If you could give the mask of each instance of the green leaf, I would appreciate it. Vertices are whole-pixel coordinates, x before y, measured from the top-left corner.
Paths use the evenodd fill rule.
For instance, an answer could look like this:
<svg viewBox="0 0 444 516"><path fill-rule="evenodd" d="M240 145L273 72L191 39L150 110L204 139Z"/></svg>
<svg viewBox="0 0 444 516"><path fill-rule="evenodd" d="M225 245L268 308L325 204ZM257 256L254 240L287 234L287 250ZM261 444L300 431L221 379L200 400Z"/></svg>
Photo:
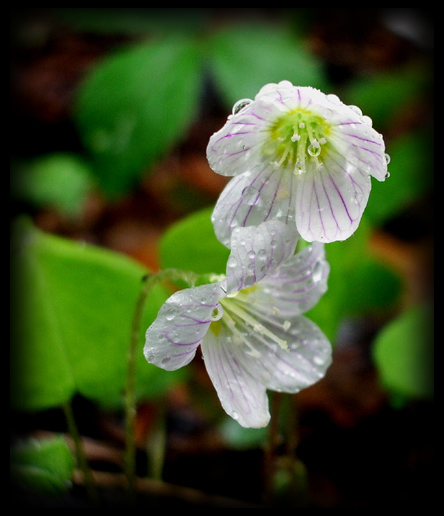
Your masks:
<svg viewBox="0 0 444 516"><path fill-rule="evenodd" d="M63 437L59 436L43 440L31 439L18 443L12 448L10 457L11 471L12 479L31 490L46 495L60 495L67 491L71 484L71 480L75 464L75 459L71 450Z"/></svg>
<svg viewBox="0 0 444 516"><path fill-rule="evenodd" d="M383 328L376 338L373 349L375 362L379 372L381 380L388 390L396 394L418 399L429 399L433 397L433 313L431 307L426 305L420 305L408 309Z"/></svg>
<svg viewBox="0 0 444 516"><path fill-rule="evenodd" d="M374 75L370 77L360 78L350 83L343 95L343 100L348 104L358 105L364 114L372 118L374 127L380 131L389 124L393 117L398 115L412 103L423 95L427 95L430 88L430 74L425 65L421 64Z"/></svg>
<svg viewBox="0 0 444 516"><path fill-rule="evenodd" d="M229 251L216 238L211 220L212 207L194 213L170 227L163 236L160 243L160 258L163 268L179 268L192 271L201 274L225 274Z"/></svg>
<svg viewBox="0 0 444 516"><path fill-rule="evenodd" d="M233 26L215 35L210 42L210 65L215 80L226 103L230 106L240 98L253 98L264 85L271 82L278 82L282 80L289 80L295 85L316 87L322 89L326 88L327 82L326 77L320 61L304 47L302 42L297 40L288 32L284 29L277 29L264 25L245 25Z"/></svg>
<svg viewBox="0 0 444 516"><path fill-rule="evenodd" d="M397 214L431 190L433 183L433 136L423 133L412 133L402 136L392 142L388 149L390 157L389 169L390 175L383 183L372 179L372 190L366 210L366 214L374 224L381 224Z"/></svg>
<svg viewBox="0 0 444 516"><path fill-rule="evenodd" d="M132 319L145 268L128 258L108 250L46 234L32 227L27 220L19 220L14 228L13 241L13 317L14 344L13 353L13 374L12 405L21 410L39 410L60 405L66 402L77 392L88 398L104 403L113 403L120 400L126 379L127 355ZM153 290L145 310L138 357L137 386L139 395L154 395L173 381L177 377L147 363L142 354L143 333L156 316L160 307L169 294L160 287Z"/></svg>
<svg viewBox="0 0 444 516"><path fill-rule="evenodd" d="M31 162L20 166L12 177L12 183L13 197L30 203L37 207L54 207L67 216L74 217L80 214L87 195L93 188L94 184L89 166L78 156L66 153L55 153L37 158Z"/></svg>
<svg viewBox="0 0 444 516"><path fill-rule="evenodd" d="M367 219L363 217L359 228L354 235L345 241L330 243L325 246L326 256L330 266L330 272L328 280L328 290L313 309L306 315L316 322L333 343L335 339L338 328L342 321L348 317L381 312L394 305L399 298L402 284L398 275L371 255L368 242L370 234L370 227Z"/></svg>
<svg viewBox="0 0 444 516"><path fill-rule="evenodd" d="M85 82L79 92L75 115L85 145L93 155L95 166L94 170L101 185L108 194L116 196L124 193L138 182L142 174L174 144L180 139L194 116L198 98L200 78L200 58L197 46L188 39L176 37L155 41L124 50L108 58L94 69L93 73Z"/></svg>

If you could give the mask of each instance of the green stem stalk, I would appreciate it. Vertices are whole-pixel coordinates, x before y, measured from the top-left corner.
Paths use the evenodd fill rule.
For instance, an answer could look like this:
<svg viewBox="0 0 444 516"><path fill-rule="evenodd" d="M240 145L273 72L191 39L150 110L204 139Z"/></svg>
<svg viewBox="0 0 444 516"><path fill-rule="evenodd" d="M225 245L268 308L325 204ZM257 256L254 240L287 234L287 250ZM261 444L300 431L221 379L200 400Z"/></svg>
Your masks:
<svg viewBox="0 0 444 516"><path fill-rule="evenodd" d="M135 499L136 469L136 448L134 434L134 430L136 414L136 401L135 388L136 376L137 354L142 318L146 302L152 290L156 284L162 281L184 280L191 285L198 278L194 273L173 269L166 269L154 275L148 275L143 278L143 285L137 300L131 327L131 332L127 363L127 376L125 392L125 424L126 442L125 463L124 470L128 486L128 494L130 503L134 503Z"/></svg>
<svg viewBox="0 0 444 516"><path fill-rule="evenodd" d="M68 402L63 405L63 409L68 428L69 434L70 434L74 444L78 466L83 475L84 484L91 501L95 507L100 507L99 498L96 486L87 459L82 443L80 434L76 425L71 403Z"/></svg>

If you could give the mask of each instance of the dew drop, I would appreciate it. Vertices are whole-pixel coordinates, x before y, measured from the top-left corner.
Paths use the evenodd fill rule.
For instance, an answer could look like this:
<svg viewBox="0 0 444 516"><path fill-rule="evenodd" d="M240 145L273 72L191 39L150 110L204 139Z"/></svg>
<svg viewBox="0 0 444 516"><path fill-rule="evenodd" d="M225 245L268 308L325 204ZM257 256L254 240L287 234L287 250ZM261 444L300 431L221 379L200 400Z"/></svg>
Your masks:
<svg viewBox="0 0 444 516"><path fill-rule="evenodd" d="M213 311L211 318L212 321L217 321L221 319L223 315L223 309L221 305L219 304Z"/></svg>
<svg viewBox="0 0 444 516"><path fill-rule="evenodd" d="M322 264L319 260L315 265L313 271L312 276L312 280L314 283L318 283L322 278L323 269Z"/></svg>
<svg viewBox="0 0 444 516"><path fill-rule="evenodd" d="M251 186L247 186L242 190L242 194L243 200L246 204L253 205L257 203L259 196L259 192L255 188Z"/></svg>
<svg viewBox="0 0 444 516"><path fill-rule="evenodd" d="M388 179L390 176L390 172L387 171L386 175L385 173L385 179Z"/></svg>
<svg viewBox="0 0 444 516"><path fill-rule="evenodd" d="M368 116L367 115L363 115L361 119L362 123L367 126L370 127L372 127L373 123L372 119Z"/></svg>
<svg viewBox="0 0 444 516"><path fill-rule="evenodd" d="M385 161L387 165L390 163L391 159L389 154L385 153L384 155Z"/></svg>
<svg viewBox="0 0 444 516"><path fill-rule="evenodd" d="M243 109L251 103L254 102L250 99L246 98L240 100L235 103L232 109L232 114L235 115L237 114Z"/></svg>
<svg viewBox="0 0 444 516"><path fill-rule="evenodd" d="M227 263L228 267L232 267L230 268L236 267L236 266L238 262L235 256L230 256Z"/></svg>
<svg viewBox="0 0 444 516"><path fill-rule="evenodd" d="M239 415L237 411L233 411L231 415L233 419L237 420L239 417Z"/></svg>
<svg viewBox="0 0 444 516"><path fill-rule="evenodd" d="M336 105L340 105L341 103L341 102L338 96L334 94L327 94L326 96L328 100L332 103Z"/></svg>
<svg viewBox="0 0 444 516"><path fill-rule="evenodd" d="M310 144L307 149L308 154L313 157L319 156L319 155L321 152L321 148L319 144L315 139L313 142L313 143Z"/></svg>
<svg viewBox="0 0 444 516"><path fill-rule="evenodd" d="M154 361L155 358L154 355L150 354L152 355L149 355L147 359L150 363Z"/></svg>
<svg viewBox="0 0 444 516"><path fill-rule="evenodd" d="M347 106L353 111L360 116L362 116L362 111L358 106L352 105Z"/></svg>
<svg viewBox="0 0 444 516"><path fill-rule="evenodd" d="M313 357L313 360L316 365L323 365L325 361L323 357L317 355Z"/></svg>
<svg viewBox="0 0 444 516"><path fill-rule="evenodd" d="M176 312L174 308L170 308L172 309L169 309L166 315L166 319L169 321L172 321L174 319Z"/></svg>
<svg viewBox="0 0 444 516"><path fill-rule="evenodd" d="M248 257L251 259L254 259L256 255L255 251L254 250L250 250L248 253Z"/></svg>
<svg viewBox="0 0 444 516"><path fill-rule="evenodd" d="M258 257L261 259L265 259L267 255L267 253L265 249L260 249L258 252Z"/></svg>
<svg viewBox="0 0 444 516"><path fill-rule="evenodd" d="M167 364L171 359L171 357L170 357L166 356L168 357L163 358L161 362L163 364Z"/></svg>

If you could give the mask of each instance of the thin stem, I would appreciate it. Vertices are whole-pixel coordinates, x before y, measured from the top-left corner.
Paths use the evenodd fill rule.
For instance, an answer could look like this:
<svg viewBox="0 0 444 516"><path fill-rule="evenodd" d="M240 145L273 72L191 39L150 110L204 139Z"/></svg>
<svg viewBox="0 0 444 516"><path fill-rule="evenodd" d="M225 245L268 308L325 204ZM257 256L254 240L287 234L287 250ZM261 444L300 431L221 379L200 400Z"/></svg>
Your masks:
<svg viewBox="0 0 444 516"><path fill-rule="evenodd" d="M146 275L143 279L143 285L138 297L132 322L130 341L128 352L127 365L127 376L125 392L125 425L126 441L125 464L124 470L128 485L128 494L130 503L134 503L135 493L136 473L135 469L136 461L136 448L134 434L134 427L136 415L136 400L135 389L137 358L137 354L142 318L146 302L152 290L158 282L169 280L171 281L178 280L183 280L190 284L197 280L197 275L193 273L174 269L166 269L154 275Z"/></svg>
<svg viewBox="0 0 444 516"><path fill-rule="evenodd" d="M165 457L166 435L165 408L164 403L159 403L157 408L156 420L149 440L147 443L146 450L149 460L149 464L148 477L153 480L162 481L162 476Z"/></svg>
<svg viewBox="0 0 444 516"><path fill-rule="evenodd" d="M281 393L275 392L270 393L271 414L271 418L269 426L269 430L267 440L265 444L264 455L264 469L263 473L264 477L264 501L266 505L271 504L273 496L273 487L276 465L276 458L275 454L278 441L279 425L279 414L282 401L282 397Z"/></svg>
<svg viewBox="0 0 444 516"><path fill-rule="evenodd" d="M82 443L80 434L76 425L71 403L68 402L63 405L63 409L68 428L69 434L70 434L74 444L77 461L79 468L83 476L83 481L88 494L95 508L99 506L99 497L87 459Z"/></svg>

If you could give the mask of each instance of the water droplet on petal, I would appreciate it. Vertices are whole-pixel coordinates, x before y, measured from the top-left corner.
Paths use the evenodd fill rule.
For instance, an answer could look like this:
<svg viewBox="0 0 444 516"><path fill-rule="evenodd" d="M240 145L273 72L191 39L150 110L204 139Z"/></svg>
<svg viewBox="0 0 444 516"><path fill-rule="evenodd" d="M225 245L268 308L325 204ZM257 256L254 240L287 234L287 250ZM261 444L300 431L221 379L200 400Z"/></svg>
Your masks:
<svg viewBox="0 0 444 516"><path fill-rule="evenodd" d="M238 262L236 257L234 256L230 256L227 263L228 267L236 267Z"/></svg>
<svg viewBox="0 0 444 516"><path fill-rule="evenodd" d="M250 99L246 98L240 100L235 103L232 109L232 113L233 115L237 114L243 109L251 103L254 102Z"/></svg>
<svg viewBox="0 0 444 516"><path fill-rule="evenodd" d="M358 106L352 105L347 106L353 111L360 116L362 116L362 111Z"/></svg>
<svg viewBox="0 0 444 516"><path fill-rule="evenodd" d="M317 355L313 357L313 360L316 365L323 365L325 361L323 357L318 355Z"/></svg>
<svg viewBox="0 0 444 516"><path fill-rule="evenodd" d="M171 357L170 357L166 356L168 357L163 358L161 362L163 364L167 364L171 359Z"/></svg>
<svg viewBox="0 0 444 516"><path fill-rule="evenodd" d="M386 153L385 154L384 156L386 164L389 164L391 160L390 155Z"/></svg>
<svg viewBox="0 0 444 516"><path fill-rule="evenodd" d="M168 321L172 321L174 319L176 312L174 308L170 308L167 313L166 316L166 318Z"/></svg>
<svg viewBox="0 0 444 516"><path fill-rule="evenodd" d="M221 305L219 303L213 311L211 318L212 321L217 321L221 319L223 315L223 309Z"/></svg>
<svg viewBox="0 0 444 516"><path fill-rule="evenodd" d="M333 94L330 94L326 95L327 99L332 103L336 105L338 105L342 104L342 103L337 95Z"/></svg>
<svg viewBox="0 0 444 516"><path fill-rule="evenodd" d="M363 124L369 127L372 127L373 123L372 119L369 116L365 115L363 116L362 116L361 120Z"/></svg>
<svg viewBox="0 0 444 516"><path fill-rule="evenodd" d="M237 411L233 411L231 415L233 419L237 420L239 417L239 415Z"/></svg>
<svg viewBox="0 0 444 516"><path fill-rule="evenodd" d="M251 259L254 259L256 255L255 251L254 250L250 250L248 253L248 257Z"/></svg>
<svg viewBox="0 0 444 516"><path fill-rule="evenodd" d="M319 261L315 264L312 275L312 280L314 283L318 283L322 278L323 268L322 263Z"/></svg>
<svg viewBox="0 0 444 516"><path fill-rule="evenodd" d="M319 156L319 155L321 152L321 148L319 144L315 139L309 146L308 145L307 151L309 155L314 157Z"/></svg>
<svg viewBox="0 0 444 516"><path fill-rule="evenodd" d="M259 199L259 193L257 189L251 186L248 186L243 189L242 194L243 200L246 204L253 205L257 204L257 203Z"/></svg>

